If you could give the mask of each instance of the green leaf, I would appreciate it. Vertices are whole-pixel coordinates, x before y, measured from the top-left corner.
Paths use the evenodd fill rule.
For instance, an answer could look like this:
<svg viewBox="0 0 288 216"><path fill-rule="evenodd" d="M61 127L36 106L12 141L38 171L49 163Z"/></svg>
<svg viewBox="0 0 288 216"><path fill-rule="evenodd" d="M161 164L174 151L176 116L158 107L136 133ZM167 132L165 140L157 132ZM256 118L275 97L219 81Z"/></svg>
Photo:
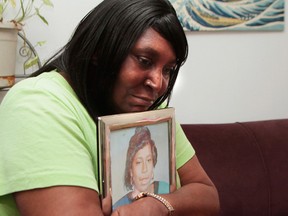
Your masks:
<svg viewBox="0 0 288 216"><path fill-rule="evenodd" d="M45 41L38 41L36 45L38 46L42 46L47 42Z"/></svg>
<svg viewBox="0 0 288 216"><path fill-rule="evenodd" d="M43 0L43 2L45 5L53 7L54 6L52 2L49 0Z"/></svg>
<svg viewBox="0 0 288 216"><path fill-rule="evenodd" d="M9 0L9 1L13 8L17 7L16 6L16 4L15 0Z"/></svg>
<svg viewBox="0 0 288 216"><path fill-rule="evenodd" d="M47 25L48 25L48 21L41 15L39 9L37 8L35 8L37 16Z"/></svg>
<svg viewBox="0 0 288 216"><path fill-rule="evenodd" d="M27 69L37 64L39 59L37 55L36 57L35 57L31 59L30 59L25 63L24 68Z"/></svg>
<svg viewBox="0 0 288 216"><path fill-rule="evenodd" d="M4 9L3 8L3 4L0 4L0 23L2 21L3 17L3 13Z"/></svg>

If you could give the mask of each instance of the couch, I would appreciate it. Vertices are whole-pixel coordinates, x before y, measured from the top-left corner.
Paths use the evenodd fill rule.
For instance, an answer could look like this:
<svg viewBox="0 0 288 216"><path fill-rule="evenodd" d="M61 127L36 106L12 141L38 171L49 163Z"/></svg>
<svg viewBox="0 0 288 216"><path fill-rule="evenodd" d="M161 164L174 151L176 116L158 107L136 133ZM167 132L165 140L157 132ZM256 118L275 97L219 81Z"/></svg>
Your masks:
<svg viewBox="0 0 288 216"><path fill-rule="evenodd" d="M218 190L220 200L221 216L288 216L288 119L277 119L273 120L268 120L249 122L243 122L219 124L182 124L183 129L196 151L197 157Z"/></svg>

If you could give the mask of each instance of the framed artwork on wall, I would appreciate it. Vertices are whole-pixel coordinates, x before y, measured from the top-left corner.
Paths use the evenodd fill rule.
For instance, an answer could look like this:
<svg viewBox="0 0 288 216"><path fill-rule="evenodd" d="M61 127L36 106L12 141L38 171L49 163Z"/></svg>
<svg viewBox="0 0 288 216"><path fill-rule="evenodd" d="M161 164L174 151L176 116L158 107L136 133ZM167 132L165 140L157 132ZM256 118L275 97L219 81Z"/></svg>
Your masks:
<svg viewBox="0 0 288 216"><path fill-rule="evenodd" d="M284 30L284 18L285 0L170 0L176 10L179 19L184 29L188 31L280 31Z"/></svg>
<svg viewBox="0 0 288 216"><path fill-rule="evenodd" d="M141 192L151 192L157 194L163 194L173 192L176 188L175 142L174 108L166 108L157 110L135 113L131 113L107 116L99 117L98 121L99 173L99 188L102 200L110 195L112 199L112 211L119 206L131 203L136 196Z"/></svg>

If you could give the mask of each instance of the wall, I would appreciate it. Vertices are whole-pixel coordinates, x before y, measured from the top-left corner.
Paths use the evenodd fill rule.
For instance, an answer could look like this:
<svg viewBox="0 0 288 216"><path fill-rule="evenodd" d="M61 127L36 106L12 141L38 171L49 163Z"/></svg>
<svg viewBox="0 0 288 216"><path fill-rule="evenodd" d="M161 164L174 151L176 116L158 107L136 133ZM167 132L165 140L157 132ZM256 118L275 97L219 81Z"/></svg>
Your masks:
<svg viewBox="0 0 288 216"><path fill-rule="evenodd" d="M239 121L246 121L281 118L288 118L288 35L286 22L285 31L281 32L187 32L190 52L188 60L181 70L173 95L171 105L175 107L177 119L182 123L221 123ZM47 40L46 46L37 49L42 60L46 59L64 45L69 38L80 19L91 9L101 1L99 0L84 0L80 1L60 0L54 0L54 9L46 10L44 15L50 23L48 27L38 26L39 20L33 20L26 24L26 33L31 42L35 43L39 40ZM287 16L287 5L286 7L286 18Z"/></svg>

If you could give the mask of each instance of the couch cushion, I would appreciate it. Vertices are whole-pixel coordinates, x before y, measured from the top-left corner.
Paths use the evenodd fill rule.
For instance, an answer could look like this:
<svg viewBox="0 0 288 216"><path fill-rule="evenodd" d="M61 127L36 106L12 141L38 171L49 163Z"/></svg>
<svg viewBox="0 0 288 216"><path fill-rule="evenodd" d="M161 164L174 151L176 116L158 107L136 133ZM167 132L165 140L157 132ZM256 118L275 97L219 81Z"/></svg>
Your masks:
<svg viewBox="0 0 288 216"><path fill-rule="evenodd" d="M255 138L255 141L263 155L267 169L267 171L269 178L269 187L271 204L270 207L271 215L284 216L288 216L288 173L287 175L288 167L288 120L282 119L284 120L279 120L255 122L242 123L242 126L246 128L248 132Z"/></svg>
<svg viewBox="0 0 288 216"><path fill-rule="evenodd" d="M217 187L219 194L221 206L221 215L237 216L238 215L258 215L281 215L288 214L283 204L287 207L288 175L284 172L288 170L287 156L288 146L288 128L287 130L288 120L272 120L267 121L221 124L196 124L182 125L183 129L196 151L197 156L202 165ZM283 188L286 192L282 191Z"/></svg>

